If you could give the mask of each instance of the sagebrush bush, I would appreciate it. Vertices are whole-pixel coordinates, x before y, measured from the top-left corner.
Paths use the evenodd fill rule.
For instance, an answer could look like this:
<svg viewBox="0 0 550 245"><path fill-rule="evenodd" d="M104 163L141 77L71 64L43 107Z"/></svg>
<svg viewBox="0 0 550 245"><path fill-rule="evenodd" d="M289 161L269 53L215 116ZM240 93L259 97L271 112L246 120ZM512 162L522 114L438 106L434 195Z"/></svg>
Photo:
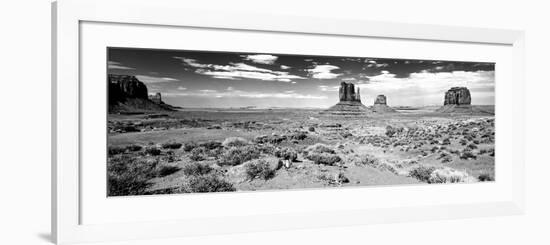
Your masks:
<svg viewBox="0 0 550 245"><path fill-rule="evenodd" d="M478 176L478 180L482 182L489 181L494 181L495 179L493 175L487 173L483 173Z"/></svg>
<svg viewBox="0 0 550 245"><path fill-rule="evenodd" d="M455 183L464 182L469 179L469 175L467 173L456 170L449 168L445 168L441 169L437 169L432 172L428 181L428 183Z"/></svg>
<svg viewBox="0 0 550 245"><path fill-rule="evenodd" d="M163 149L177 149L181 148L182 144L181 143L171 142L166 142L161 145Z"/></svg>
<svg viewBox="0 0 550 245"><path fill-rule="evenodd" d="M467 149L466 149L459 155L460 159L468 160L469 159L477 159L477 156L471 151Z"/></svg>
<svg viewBox="0 0 550 245"><path fill-rule="evenodd" d="M417 179L420 181L425 182L429 182L430 180L431 175L435 170L435 168L433 167L426 167L421 165L413 169L409 172L409 176Z"/></svg>
<svg viewBox="0 0 550 245"><path fill-rule="evenodd" d="M206 164L196 163L192 163L185 165L182 170L185 175L188 176L195 176L209 174L211 171L212 173L213 168Z"/></svg>
<svg viewBox="0 0 550 245"><path fill-rule="evenodd" d="M329 153L322 153L312 152L307 155L307 159L311 160L312 161L316 164L331 165L333 165L341 161L341 159L338 155Z"/></svg>
<svg viewBox="0 0 550 245"><path fill-rule="evenodd" d="M250 144L251 143L247 140L243 138L239 137L228 137L230 138L226 138L222 143L223 146L226 147L240 147L245 146Z"/></svg>
<svg viewBox="0 0 550 245"><path fill-rule="evenodd" d="M208 152L207 148L203 147L197 147L191 150L189 158L194 161L201 161L206 160L208 156Z"/></svg>
<svg viewBox="0 0 550 245"><path fill-rule="evenodd" d="M157 176L157 169L158 161L145 161L141 160L139 161L132 157L124 155L109 159L107 167L108 181L107 188L108 186L108 196L116 196L139 195L146 194L146 190L150 185L149 180Z"/></svg>
<svg viewBox="0 0 550 245"><path fill-rule="evenodd" d="M241 147L231 147L223 151L219 157L218 164L222 166L225 165L229 165L233 166L238 165L250 160L256 159L260 157L260 153L259 149L251 145L247 146Z"/></svg>
<svg viewBox="0 0 550 245"><path fill-rule="evenodd" d="M289 135L289 138L293 140L303 140L307 138L307 132L301 131L297 131L299 132L294 132Z"/></svg>
<svg viewBox="0 0 550 245"><path fill-rule="evenodd" d="M135 152L136 151L140 151L142 148L142 146L134 144L133 144L126 146L126 149L129 151Z"/></svg>
<svg viewBox="0 0 550 245"><path fill-rule="evenodd" d="M109 146L108 149L108 155L115 155L120 154L126 152L126 148L121 146Z"/></svg>
<svg viewBox="0 0 550 245"><path fill-rule="evenodd" d="M257 178L259 178L265 180L272 178L275 174L276 170L270 168L270 165L264 160L257 160L259 161L255 161L247 162L245 165L245 172L247 176L247 178L251 180Z"/></svg>
<svg viewBox="0 0 550 245"><path fill-rule="evenodd" d="M315 128L311 126L308 128L309 133L310 132L315 132Z"/></svg>
<svg viewBox="0 0 550 245"><path fill-rule="evenodd" d="M308 147L304 150L304 153L308 154L313 153L324 153L335 154L335 151L330 147L324 144L318 143Z"/></svg>
<svg viewBox="0 0 550 245"><path fill-rule="evenodd" d="M153 156L157 156L161 154L161 150L155 147L148 147L147 149L146 147L145 153L150 155Z"/></svg>
<svg viewBox="0 0 550 245"><path fill-rule="evenodd" d="M171 166L163 165L159 167L158 168L157 173L157 177L164 177L172 174L180 170L180 168L176 166Z"/></svg>
<svg viewBox="0 0 550 245"><path fill-rule="evenodd" d="M189 152L198 146L195 142L186 142L185 144L184 142L183 149L185 152Z"/></svg>
<svg viewBox="0 0 550 245"><path fill-rule="evenodd" d="M384 171L388 171L393 173L397 173L397 170L392 166L387 163L382 161L374 156L369 154L367 154L359 156L359 161L355 163L357 164L355 165L364 165L368 166Z"/></svg>
<svg viewBox="0 0 550 245"><path fill-rule="evenodd" d="M284 148L276 150L274 155L279 158L281 158L285 160L288 160L292 162L296 161L298 155L296 151L290 148Z"/></svg>
<svg viewBox="0 0 550 245"><path fill-rule="evenodd" d="M211 174L192 176L188 179L186 184L183 188L182 192L194 193L217 192L228 192L235 191L233 184L225 180L217 174L212 173Z"/></svg>
<svg viewBox="0 0 550 245"><path fill-rule="evenodd" d="M209 150L213 150L222 147L222 143L218 141L209 141L198 144L200 147L204 147Z"/></svg>

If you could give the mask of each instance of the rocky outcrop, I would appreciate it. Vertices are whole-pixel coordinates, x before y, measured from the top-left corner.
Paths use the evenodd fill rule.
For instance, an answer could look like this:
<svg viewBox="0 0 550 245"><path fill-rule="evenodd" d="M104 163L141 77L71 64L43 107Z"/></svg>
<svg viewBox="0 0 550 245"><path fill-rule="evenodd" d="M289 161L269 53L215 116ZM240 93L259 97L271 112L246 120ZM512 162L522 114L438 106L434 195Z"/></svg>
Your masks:
<svg viewBox="0 0 550 245"><path fill-rule="evenodd" d="M158 93L157 91L157 93L153 95L149 95L149 100L150 100L157 104L163 104L161 93Z"/></svg>
<svg viewBox="0 0 550 245"><path fill-rule="evenodd" d="M350 114L363 114L370 111L367 107L361 103L360 92L359 88L355 89L355 85L352 83L341 82L339 90L339 102L322 113L335 114L339 114L343 115Z"/></svg>
<svg viewBox="0 0 550 245"><path fill-rule="evenodd" d="M387 100L385 95L378 95L375 100L374 104L377 105L387 105Z"/></svg>
<svg viewBox="0 0 550 245"><path fill-rule="evenodd" d="M146 85L140 81L134 76L120 75L115 75L111 74L108 76L109 92L109 105L114 104L121 101L125 101L127 98L131 98L148 99L148 93Z"/></svg>
<svg viewBox="0 0 550 245"><path fill-rule="evenodd" d="M374 112L379 113L394 113L397 111L387 105L387 99L385 95L378 95L375 100L373 106L371 106L371 110Z"/></svg>
<svg viewBox="0 0 550 245"><path fill-rule="evenodd" d="M354 101L361 102L360 94L360 90L358 87L356 92L355 88L355 84L351 83L342 82L340 85L339 92L339 99L341 102L344 101Z"/></svg>
<svg viewBox="0 0 550 245"><path fill-rule="evenodd" d="M445 93L444 100L444 105L436 110L436 112L441 113L448 113L471 114L479 114L477 113L486 114L491 114L482 110L477 107L473 107L471 104L471 95L469 90L465 87L453 87Z"/></svg>
<svg viewBox="0 0 550 245"><path fill-rule="evenodd" d="M470 91L465 87L452 87L452 88L448 90L445 94L444 101L444 105L471 105L471 98Z"/></svg>
<svg viewBox="0 0 550 245"><path fill-rule="evenodd" d="M109 113L140 113L145 112L168 111L174 110L174 107L171 106L164 103L160 100L160 93L159 96L159 104L149 99L147 86L142 82L138 80L135 76L108 74L108 103Z"/></svg>

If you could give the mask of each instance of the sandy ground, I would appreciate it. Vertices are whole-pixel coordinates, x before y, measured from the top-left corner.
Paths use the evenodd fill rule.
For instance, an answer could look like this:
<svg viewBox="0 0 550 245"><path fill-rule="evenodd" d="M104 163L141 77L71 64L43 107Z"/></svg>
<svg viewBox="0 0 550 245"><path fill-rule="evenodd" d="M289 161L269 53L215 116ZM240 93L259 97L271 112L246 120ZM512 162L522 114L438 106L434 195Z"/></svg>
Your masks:
<svg viewBox="0 0 550 245"><path fill-rule="evenodd" d="M356 116L340 116L320 114L318 110L232 110L212 109L207 111L187 110L159 115L150 118L146 115L109 115L108 145L122 147L133 144L161 149L160 156L151 156L141 151L120 153L140 160L156 160L161 165L174 167L175 171L165 176L151 178L148 192L175 190L185 185L190 177L180 171L187 165L198 162L210 166L239 191L356 186L416 184L425 182L410 172L420 166L434 170L448 180L442 182L480 182L480 175L490 176L494 181L494 115L438 114L429 109L409 110L395 114ZM273 166L278 166L270 178L251 178L246 176L246 163L233 166L219 165L218 155L210 155L202 160L190 160L191 153L181 148L163 150L162 143L198 143L216 141L221 142L230 137L240 137L249 141L251 145L261 145L278 149L287 148L297 151L297 158L287 167L280 167L276 161L285 159L264 152L257 158L264 159ZM334 164L317 164L307 157L309 147L316 144L329 146L341 160ZM264 144L257 143L260 137L284 137L280 142ZM302 131L306 138L296 140L289 136ZM357 163L366 156L375 163L363 164ZM110 154L109 161L117 156ZM217 154L227 149L221 148Z"/></svg>

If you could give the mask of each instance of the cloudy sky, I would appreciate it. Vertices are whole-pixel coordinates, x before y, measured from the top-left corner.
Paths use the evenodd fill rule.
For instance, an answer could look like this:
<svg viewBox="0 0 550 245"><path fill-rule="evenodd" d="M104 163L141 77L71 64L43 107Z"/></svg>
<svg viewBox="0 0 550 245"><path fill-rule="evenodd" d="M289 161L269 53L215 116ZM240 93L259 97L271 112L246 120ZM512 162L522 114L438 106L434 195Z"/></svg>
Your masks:
<svg viewBox="0 0 550 245"><path fill-rule="evenodd" d="M372 105L377 94L386 94L389 106L409 106L442 105L445 91L454 86L465 86L469 88L472 96L472 104L485 105L494 104L494 88L495 84L494 63L466 62L427 60L372 58L271 54L163 50L108 48L108 73L134 75L148 86L149 93L161 92L166 103L186 107L234 107L255 106L260 108L275 107L308 107L325 108L337 104L339 84L343 81L352 82L361 88L361 98L364 105Z"/></svg>

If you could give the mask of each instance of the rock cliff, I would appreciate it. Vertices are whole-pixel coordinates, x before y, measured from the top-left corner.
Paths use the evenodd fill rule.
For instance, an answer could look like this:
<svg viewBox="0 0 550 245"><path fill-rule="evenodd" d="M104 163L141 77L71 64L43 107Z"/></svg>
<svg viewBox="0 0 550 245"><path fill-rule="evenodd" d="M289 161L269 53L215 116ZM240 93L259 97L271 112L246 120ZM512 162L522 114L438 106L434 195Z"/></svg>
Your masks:
<svg viewBox="0 0 550 245"><path fill-rule="evenodd" d="M352 83L341 82L339 90L339 102L335 105L331 107L322 113L337 114L362 114L370 111L366 106L361 103L360 92L359 88L355 89L355 85Z"/></svg>
<svg viewBox="0 0 550 245"><path fill-rule="evenodd" d="M108 77L108 103L109 113L135 113L161 111L169 111L174 110L175 107L166 104L160 101L160 93L159 96L159 101L154 102L149 99L148 90L146 85L134 76L109 74Z"/></svg>
<svg viewBox="0 0 550 245"><path fill-rule="evenodd" d="M393 113L397 111L387 105L387 99L385 95L378 95L375 100L373 106L371 106L372 111L378 113Z"/></svg>
<svg viewBox="0 0 550 245"><path fill-rule="evenodd" d="M444 105L471 105L471 98L470 91L465 87L452 87L452 88L448 90L445 94L444 101Z"/></svg>

